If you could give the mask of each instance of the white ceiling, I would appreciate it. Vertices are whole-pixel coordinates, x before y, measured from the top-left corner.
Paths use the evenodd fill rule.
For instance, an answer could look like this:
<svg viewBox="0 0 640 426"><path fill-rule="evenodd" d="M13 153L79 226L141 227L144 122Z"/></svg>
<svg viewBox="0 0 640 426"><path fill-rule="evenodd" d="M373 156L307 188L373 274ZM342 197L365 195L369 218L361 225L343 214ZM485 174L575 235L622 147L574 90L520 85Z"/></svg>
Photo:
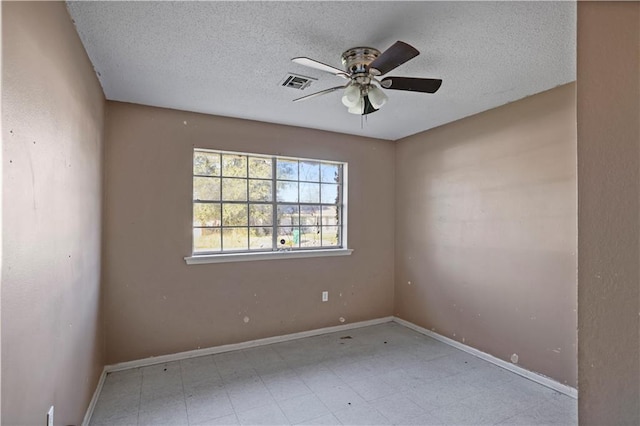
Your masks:
<svg viewBox="0 0 640 426"><path fill-rule="evenodd" d="M91 60L98 74L107 99L191 111L313 128L393 140L417 133L575 80L576 7L574 2L214 2L68 2L68 8ZM435 95L387 90L389 101L381 110L368 116L361 128L361 117L347 113L340 101L340 91L299 103L291 102L295 98L345 83L341 78L292 63L291 57L307 56L342 69L340 55L347 48L365 45L383 50L399 39L418 48L422 54L387 75L396 76L443 78L443 85ZM289 71L318 79L304 91L279 86Z"/></svg>

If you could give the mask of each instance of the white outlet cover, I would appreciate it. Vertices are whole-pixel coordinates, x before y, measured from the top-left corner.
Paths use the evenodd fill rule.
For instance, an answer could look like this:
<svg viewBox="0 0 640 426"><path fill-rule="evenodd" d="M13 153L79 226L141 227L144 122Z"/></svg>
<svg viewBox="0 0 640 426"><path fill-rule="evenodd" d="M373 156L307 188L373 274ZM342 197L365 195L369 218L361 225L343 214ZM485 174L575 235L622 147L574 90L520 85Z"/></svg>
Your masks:
<svg viewBox="0 0 640 426"><path fill-rule="evenodd" d="M328 291L323 291L322 294L322 301L324 302L328 301Z"/></svg>
<svg viewBox="0 0 640 426"><path fill-rule="evenodd" d="M54 424L54 406L51 406L47 413L47 426L53 426Z"/></svg>

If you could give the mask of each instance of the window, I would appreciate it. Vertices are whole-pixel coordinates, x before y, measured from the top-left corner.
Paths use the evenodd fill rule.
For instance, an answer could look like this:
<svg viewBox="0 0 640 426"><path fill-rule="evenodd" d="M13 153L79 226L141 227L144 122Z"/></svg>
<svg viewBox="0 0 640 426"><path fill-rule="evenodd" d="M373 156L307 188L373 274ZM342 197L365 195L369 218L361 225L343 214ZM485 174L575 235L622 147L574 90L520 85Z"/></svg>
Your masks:
<svg viewBox="0 0 640 426"><path fill-rule="evenodd" d="M193 255L286 251L323 250L344 248L345 183L346 163L284 157L195 149L193 160Z"/></svg>

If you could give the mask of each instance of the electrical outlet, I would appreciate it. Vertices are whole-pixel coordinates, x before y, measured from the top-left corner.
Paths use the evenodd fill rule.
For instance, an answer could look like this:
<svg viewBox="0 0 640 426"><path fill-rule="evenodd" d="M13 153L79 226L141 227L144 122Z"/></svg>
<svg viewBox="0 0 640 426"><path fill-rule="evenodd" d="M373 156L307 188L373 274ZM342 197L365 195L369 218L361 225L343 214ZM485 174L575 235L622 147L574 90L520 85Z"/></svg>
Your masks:
<svg viewBox="0 0 640 426"><path fill-rule="evenodd" d="M322 301L324 302L328 301L328 291L323 291L322 294Z"/></svg>
<svg viewBox="0 0 640 426"><path fill-rule="evenodd" d="M47 426L54 426L54 419L53 421L54 415L54 406L51 406L47 413Z"/></svg>

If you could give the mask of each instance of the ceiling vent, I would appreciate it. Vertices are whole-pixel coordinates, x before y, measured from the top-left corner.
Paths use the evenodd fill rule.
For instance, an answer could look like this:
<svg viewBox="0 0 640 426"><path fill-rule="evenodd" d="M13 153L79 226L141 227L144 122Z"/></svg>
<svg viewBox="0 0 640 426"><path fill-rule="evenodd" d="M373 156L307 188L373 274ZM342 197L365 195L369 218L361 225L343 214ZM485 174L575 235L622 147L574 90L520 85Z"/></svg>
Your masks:
<svg viewBox="0 0 640 426"><path fill-rule="evenodd" d="M284 78L281 84L282 86L291 88L299 90L303 90L310 86L313 81L318 79L291 73Z"/></svg>

